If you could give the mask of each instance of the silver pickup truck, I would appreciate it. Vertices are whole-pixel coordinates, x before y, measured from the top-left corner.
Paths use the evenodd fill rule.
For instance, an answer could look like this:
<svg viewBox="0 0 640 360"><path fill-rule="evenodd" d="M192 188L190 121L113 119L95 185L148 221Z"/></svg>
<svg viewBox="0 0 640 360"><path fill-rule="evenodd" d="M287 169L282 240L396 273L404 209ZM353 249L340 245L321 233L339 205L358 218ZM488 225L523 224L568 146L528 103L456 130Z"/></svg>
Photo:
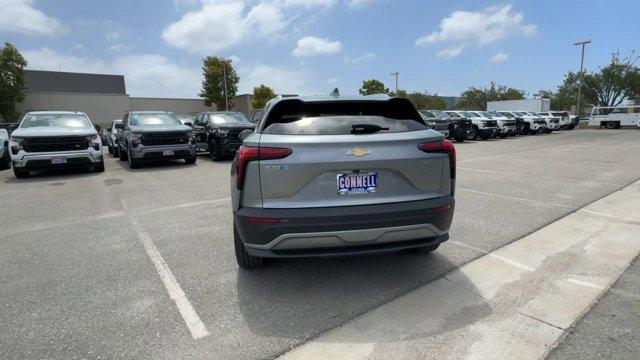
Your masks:
<svg viewBox="0 0 640 360"><path fill-rule="evenodd" d="M194 164L197 159L197 148L196 139L192 128L182 124L178 116L170 112L154 111L135 111L126 113L123 119L122 128L118 133L117 140L119 158L123 161L127 160L130 168L138 168L143 161L150 160L173 159L184 159L187 164Z"/></svg>
<svg viewBox="0 0 640 360"><path fill-rule="evenodd" d="M71 167L89 168L98 172L104 172L104 164L101 139L86 114L79 112L29 112L25 116L17 129L12 132L9 143L10 152L14 173L17 178L29 177L31 170L42 170Z"/></svg>

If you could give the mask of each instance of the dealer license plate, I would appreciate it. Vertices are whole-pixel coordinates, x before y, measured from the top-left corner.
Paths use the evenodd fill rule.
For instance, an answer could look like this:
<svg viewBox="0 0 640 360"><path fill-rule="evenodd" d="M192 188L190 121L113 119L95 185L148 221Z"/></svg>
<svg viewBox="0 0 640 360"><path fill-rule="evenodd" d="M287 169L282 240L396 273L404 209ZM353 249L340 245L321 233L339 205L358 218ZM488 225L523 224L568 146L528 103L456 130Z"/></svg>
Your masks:
<svg viewBox="0 0 640 360"><path fill-rule="evenodd" d="M377 173L373 172L355 172L351 173L337 174L337 186L338 194L343 195L366 194L375 193L377 189Z"/></svg>
<svg viewBox="0 0 640 360"><path fill-rule="evenodd" d="M172 149L164 149L163 152L163 156L173 156L174 154L174 150Z"/></svg>
<svg viewBox="0 0 640 360"><path fill-rule="evenodd" d="M58 156L56 157L52 157L51 159L51 163L54 164L65 164L67 163L67 159L66 157Z"/></svg>

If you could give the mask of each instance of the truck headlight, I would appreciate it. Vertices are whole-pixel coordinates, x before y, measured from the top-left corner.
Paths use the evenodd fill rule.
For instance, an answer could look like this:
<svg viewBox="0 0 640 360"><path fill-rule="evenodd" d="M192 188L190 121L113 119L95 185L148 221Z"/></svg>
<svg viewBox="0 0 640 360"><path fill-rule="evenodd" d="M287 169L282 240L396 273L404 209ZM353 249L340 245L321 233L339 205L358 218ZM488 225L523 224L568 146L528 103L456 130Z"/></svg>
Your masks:
<svg viewBox="0 0 640 360"><path fill-rule="evenodd" d="M24 138L16 137L11 136L13 137L10 137L9 146L11 150L13 155L17 155L20 150L23 150L23 144Z"/></svg>

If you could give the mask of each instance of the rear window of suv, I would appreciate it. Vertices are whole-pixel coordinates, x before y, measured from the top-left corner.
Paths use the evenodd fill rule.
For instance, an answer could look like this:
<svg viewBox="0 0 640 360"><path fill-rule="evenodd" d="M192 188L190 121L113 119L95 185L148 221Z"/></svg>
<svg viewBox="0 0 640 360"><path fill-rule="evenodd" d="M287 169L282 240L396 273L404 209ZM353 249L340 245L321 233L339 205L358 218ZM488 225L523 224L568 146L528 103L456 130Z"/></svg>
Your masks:
<svg viewBox="0 0 640 360"><path fill-rule="evenodd" d="M265 119L262 132L266 134L297 135L347 135L352 134L353 125L377 126L381 128L380 133L391 132L405 132L429 129L409 100L395 98L387 101L342 101L306 102L299 100L282 101L276 104Z"/></svg>

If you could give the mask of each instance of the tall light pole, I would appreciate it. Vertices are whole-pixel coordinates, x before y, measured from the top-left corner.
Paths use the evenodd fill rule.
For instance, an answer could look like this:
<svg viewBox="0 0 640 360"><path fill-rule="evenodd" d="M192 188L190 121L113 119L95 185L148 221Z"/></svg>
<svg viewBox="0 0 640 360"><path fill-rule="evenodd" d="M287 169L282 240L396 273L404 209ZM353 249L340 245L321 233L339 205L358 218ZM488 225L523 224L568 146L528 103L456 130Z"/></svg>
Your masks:
<svg viewBox="0 0 640 360"><path fill-rule="evenodd" d="M227 89L227 85L226 70L227 64L229 60L227 59L223 59L223 64L224 62L223 69L224 87L225 103L225 107L226 111L229 111L228 102Z"/></svg>
<svg viewBox="0 0 640 360"><path fill-rule="evenodd" d="M393 72L389 75L394 76L395 76L395 95L398 96L398 80L399 72Z"/></svg>
<svg viewBox="0 0 640 360"><path fill-rule="evenodd" d="M577 103L576 112L576 116L580 116L580 110L581 92L583 80L583 67L584 57L585 45L591 43L591 40L582 40L584 41L579 41L574 43L573 45L576 46L580 45L582 46L581 53L580 72L579 79L579 85Z"/></svg>

